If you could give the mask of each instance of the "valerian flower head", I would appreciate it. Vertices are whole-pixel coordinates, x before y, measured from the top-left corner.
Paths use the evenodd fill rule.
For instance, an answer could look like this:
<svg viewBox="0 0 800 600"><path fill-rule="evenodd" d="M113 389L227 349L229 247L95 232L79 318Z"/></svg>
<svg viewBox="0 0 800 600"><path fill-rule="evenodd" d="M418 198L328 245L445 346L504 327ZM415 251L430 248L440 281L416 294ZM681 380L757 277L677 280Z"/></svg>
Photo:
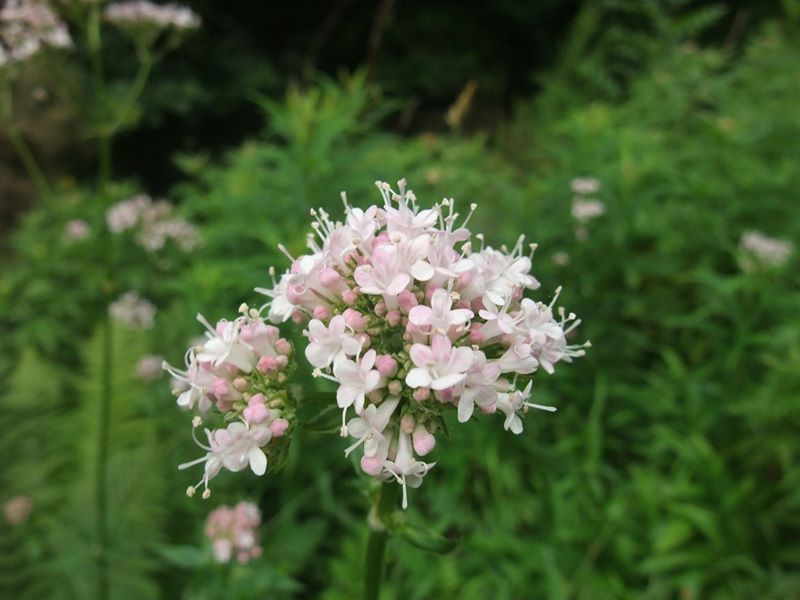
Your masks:
<svg viewBox="0 0 800 600"><path fill-rule="evenodd" d="M72 41L66 25L45 1L39 0L7 0L0 9L0 68L22 62L32 57L45 48L63 48L71 46Z"/></svg>
<svg viewBox="0 0 800 600"><path fill-rule="evenodd" d="M794 245L791 241L773 238L761 232L755 231L747 231L741 235L739 246L741 255L740 260L741 267L747 272L754 272L760 269L779 267L788 261L794 251Z"/></svg>
<svg viewBox="0 0 800 600"><path fill-rule="evenodd" d="M117 322L131 329L145 330L153 328L157 308L148 300L139 296L136 292L129 291L110 304L109 309L109 315Z"/></svg>
<svg viewBox="0 0 800 600"><path fill-rule="evenodd" d="M193 30L199 28L201 24L199 16L187 7L171 3L167 4L157 4L144 0L127 0L113 3L106 7L104 15L107 20L121 28L146 28L184 30Z"/></svg>
<svg viewBox="0 0 800 600"><path fill-rule="evenodd" d="M242 564L246 563L262 554L262 550L258 538L258 529L261 523L261 514L257 506L250 502L243 501L233 506L221 506L209 513L205 526L205 534L211 543L214 559L219 563L225 564L235 560Z"/></svg>
<svg viewBox="0 0 800 600"><path fill-rule="evenodd" d="M185 353L185 369L178 369L164 362L162 367L173 376L173 392L181 409L197 412L192 421L192 437L205 454L201 457L178 466L182 470L202 463L204 471L200 481L186 490L191 497L200 485L204 486L203 498L210 496L209 482L224 469L233 472L249 469L257 476L265 475L271 460L283 456L287 448L288 435L295 426L295 407L287 391L287 380L293 368L290 358L293 352L292 347L275 326L264 322L257 311L243 304L240 308L241 316L233 320L220 319L213 327L201 314L197 318L206 328L206 336ZM195 432L203 425L203 418L217 422L219 426L204 429L204 440L199 439Z"/></svg>
<svg viewBox="0 0 800 600"><path fill-rule="evenodd" d="M528 251L521 236L511 248L486 246L482 234L473 235L467 226L476 204L461 218L452 199L445 199L430 208L421 209L413 192L400 180L396 190L384 182L376 182L383 202L364 209L352 207L343 193L344 217L337 222L323 210L311 211L314 220L306 254L294 258L281 246L292 265L279 277L272 271L272 287L256 289L270 299L263 307L274 324L290 320L307 324L304 334L309 341L305 353L317 376L333 381L337 385L336 402L342 413L341 435L353 439L344 454L362 451L361 470L378 480L395 481L403 487L403 507L407 507L407 489L418 487L435 463L418 460L433 451L447 411L454 411L460 423L479 415L501 414L503 427L517 434L523 430L523 416L531 409L556 410L529 402L533 377L540 369L550 374L558 363L583 355L588 344L570 344L566 338L580 322L573 314L554 308L558 291L548 304L525 297L525 293L537 290L541 285L531 273L534 245ZM576 193L594 193L600 184L586 181L576 186Z"/></svg>
<svg viewBox="0 0 800 600"><path fill-rule="evenodd" d="M198 229L182 218L174 215L172 205L164 200L154 200L145 194L139 194L117 203L106 211L106 222L110 231L115 234L121 234L127 231L134 231L136 243L149 252L156 252L165 247L168 242L172 242L182 252L190 252L201 244Z"/></svg>

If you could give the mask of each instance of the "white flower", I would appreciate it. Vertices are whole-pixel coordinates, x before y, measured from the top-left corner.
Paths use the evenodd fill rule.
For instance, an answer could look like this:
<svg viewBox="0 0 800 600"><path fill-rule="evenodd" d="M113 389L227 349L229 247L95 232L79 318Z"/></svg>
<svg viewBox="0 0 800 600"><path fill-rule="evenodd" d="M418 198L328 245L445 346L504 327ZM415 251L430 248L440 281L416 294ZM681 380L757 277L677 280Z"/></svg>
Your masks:
<svg viewBox="0 0 800 600"><path fill-rule="evenodd" d="M377 356L375 350L368 350L360 360L356 359L355 361L344 358L334 363L333 370L334 376L339 383L339 387L337 391L337 405L343 409L343 424L344 422L344 413L348 407L355 406L356 413L361 414L364 408L365 395L381 386L381 374L373 368Z"/></svg>
<svg viewBox="0 0 800 600"><path fill-rule="evenodd" d="M741 261L744 270L751 272L756 270L760 266L778 267L785 263L794 252L794 244L790 241L770 237L758 231L748 231L742 234L739 246L742 251L750 255ZM750 257L754 257L757 262L752 261Z"/></svg>
<svg viewBox="0 0 800 600"><path fill-rule="evenodd" d="M596 193L600 188L600 183L596 178L590 177L576 177L570 183L570 187L573 193L586 195Z"/></svg>
<svg viewBox="0 0 800 600"><path fill-rule="evenodd" d="M384 464L384 479L394 478L403 488L402 508L406 509L408 505L407 492L407 487L417 488L421 485L423 478L436 463L426 463L415 459L412 449L411 435L401 431L399 435L397 450L394 460L387 460Z"/></svg>
<svg viewBox="0 0 800 600"><path fill-rule="evenodd" d="M204 476L197 485L190 488L190 495L194 493L194 488L201 483L208 489L208 482L216 476L223 467L232 472L238 472L249 466L254 474L262 475L266 472L267 464L267 456L261 448L271 440L272 434L268 427L260 426L249 428L246 423L237 421L229 424L226 429L205 430L208 441L208 445L203 444L195 438L195 442L206 451L206 456L178 466L181 471L197 464L205 463L205 468Z"/></svg>
<svg viewBox="0 0 800 600"><path fill-rule="evenodd" d="M415 366L406 376L406 383L410 388L429 387L435 390L443 390L459 383L465 378L465 374L473 362L473 351L467 347L453 348L450 340L446 336L434 335L430 347L417 343L411 347L409 354Z"/></svg>
<svg viewBox="0 0 800 600"><path fill-rule="evenodd" d="M497 408L505 414L504 429L509 430L515 434L520 434L523 429L522 422L518 412L527 410L527 408L534 408L550 412L554 412L558 409L554 407L530 403L525 401L531 396L532 381L529 381L524 390L516 390L510 393L503 393L498 395L497 404Z"/></svg>
<svg viewBox="0 0 800 600"><path fill-rule="evenodd" d="M308 329L305 333L310 341L305 351L305 355L312 366L319 368L326 368L339 357L357 355L362 345L351 335L347 334L347 327L344 317L337 315L330 320L328 327L318 319L311 320L308 325Z"/></svg>
<svg viewBox="0 0 800 600"><path fill-rule="evenodd" d="M373 295L383 295L391 297L395 297L408 286L411 281L411 277L408 272L401 270L397 255L397 248L388 244L378 246L373 250L370 264L357 267L354 272L354 278L363 293Z"/></svg>
<svg viewBox="0 0 800 600"><path fill-rule="evenodd" d="M419 305L412 308L409 313L409 321L421 328L426 327L437 333L446 335L452 327L460 328L472 319L475 314L469 309L451 309L453 296L444 289L438 288L431 296L430 307L423 305Z"/></svg>
<svg viewBox="0 0 800 600"><path fill-rule="evenodd" d="M591 199L584 199L577 197L573 199L571 213L576 220L583 223L598 217L605 213L605 204L599 200Z"/></svg>
<svg viewBox="0 0 800 600"><path fill-rule="evenodd" d="M135 292L131 291L126 293L118 299L109 305L109 313L112 318L122 324L132 329L136 329L145 330L153 327L157 308L149 301L141 297Z"/></svg>
<svg viewBox="0 0 800 600"><path fill-rule="evenodd" d="M359 417L349 420L346 426L348 433L352 436L358 440L344 451L346 457L360 445L364 443L364 456L373 457L378 451L379 445L384 439L383 432L399 402L400 397L393 397L385 400L379 405L371 404L365 408Z"/></svg>
<svg viewBox="0 0 800 600"><path fill-rule="evenodd" d="M503 372L510 372L524 374L529 374L533 372L537 369L539 364L536 358L533 354L533 348L529 340L523 336L515 336L511 345L501 357L496 361L500 366Z"/></svg>
<svg viewBox="0 0 800 600"><path fill-rule="evenodd" d="M498 379L502 372L499 364L495 362L488 362L484 353L480 351L474 351L474 363L467 373L463 384L464 388L458 402L458 422L467 422L473 414L475 403L482 407L488 407L496 403L498 392Z"/></svg>
<svg viewBox="0 0 800 600"><path fill-rule="evenodd" d="M198 314L196 318L208 328L208 340L197 354L198 361L212 363L216 368L225 363L230 363L246 373L252 371L257 359L251 348L240 340L240 331L241 323L238 319L234 321L222 320L218 322L216 329L209 324L202 315Z"/></svg>
<svg viewBox="0 0 800 600"><path fill-rule="evenodd" d="M110 4L105 10L104 15L107 20L121 27L150 26L161 28L173 28L179 30L197 29L201 23L200 19L191 9L174 4L156 4L143 0L126 0Z"/></svg>

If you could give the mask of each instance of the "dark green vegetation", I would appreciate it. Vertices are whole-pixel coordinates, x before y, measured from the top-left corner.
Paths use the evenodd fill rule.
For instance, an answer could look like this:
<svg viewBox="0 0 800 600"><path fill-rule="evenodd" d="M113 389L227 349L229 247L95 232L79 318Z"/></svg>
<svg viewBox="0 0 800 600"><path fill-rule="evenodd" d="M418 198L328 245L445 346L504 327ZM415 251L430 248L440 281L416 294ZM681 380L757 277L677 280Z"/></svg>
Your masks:
<svg viewBox="0 0 800 600"><path fill-rule="evenodd" d="M797 598L800 594L800 442L800 282L797 253L784 266L747 272L740 267L739 236L751 228L782 239L800 240L800 35L797 4L788 2L780 20L754 25L743 45L702 44L717 12L693 9L693 19L668 19L664 12L635 16L659 26L632 29L619 40L609 24L584 8L562 46L565 58L544 70L536 97L525 101L490 135L447 132L400 135L385 127L408 107L402 87L380 90L361 73L290 90L278 100L260 101L268 126L221 160L185 153L175 161L183 174L172 194L186 216L200 225L205 244L190 256L152 265L131 250L125 281L158 304L157 328L143 335L118 330L110 452L110 562L114 598L148 598L357 597L361 578L367 486L341 454L346 443L335 436L303 431L294 440L284 470L264 477L222 475L209 502L182 495L194 477L173 467L199 454L190 440L188 417L176 410L165 380L147 386L130 377L142 352L161 352L177 363L187 339L201 331L193 315L225 316L267 279L266 267L285 264L275 245L301 249L310 207L338 208L340 189L357 205L375 201L374 180L406 177L424 204L446 196L480 204L474 224L493 243L512 242L521 230L541 245L533 265L546 297L563 284L562 303L585 319L580 332L594 344L585 360L562 368L537 391L537 402L559 406L557 414L530 413L521 437L503 433L499 419L454 426L435 451L436 467L412 496L408 519L461 539L457 550L441 558L392 539L385 598L406 598ZM96 240L65 247L62 228L69 218L94 219L91 193L78 188L59 203L30 211L13 234L14 257L0 277L3 387L0 399L0 501L20 492L33 496L35 509L27 523L15 528L0 523L0 596L85 598L93 594L96 535L91 497L101 341L91 333L104 313L102 277L92 269ZM243 498L257 498L264 514L263 559L228 571L212 564L202 544L202 522L211 507ZM606 214L588 223L586 240L576 239L569 181L580 174L599 178ZM417 89L437 97L413 59L389 61ZM555 264L558 251L569 254L568 265ZM314 385L302 367L297 383ZM624 33L628 19L612 21Z"/></svg>

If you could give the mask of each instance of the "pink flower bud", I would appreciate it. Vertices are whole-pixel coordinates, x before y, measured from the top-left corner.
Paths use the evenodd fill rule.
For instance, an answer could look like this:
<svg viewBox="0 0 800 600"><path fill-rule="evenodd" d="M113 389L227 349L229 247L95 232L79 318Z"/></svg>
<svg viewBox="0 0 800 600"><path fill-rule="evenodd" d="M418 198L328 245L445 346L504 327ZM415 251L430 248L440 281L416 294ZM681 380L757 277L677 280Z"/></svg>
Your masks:
<svg viewBox="0 0 800 600"><path fill-rule="evenodd" d="M399 325L401 318L401 313L397 310L390 310L386 315L386 320L389 325L393 327Z"/></svg>
<svg viewBox="0 0 800 600"><path fill-rule="evenodd" d="M290 343L284 338L279 338L275 343L275 348L279 354L286 356L290 355L292 351L292 347Z"/></svg>
<svg viewBox="0 0 800 600"><path fill-rule="evenodd" d="M416 388L413 393L413 397L416 401L420 402L426 400L430 397L430 388Z"/></svg>
<svg viewBox="0 0 800 600"><path fill-rule="evenodd" d="M232 402L221 398L217 398L216 405L217 409L221 412L225 413L232 409Z"/></svg>
<svg viewBox="0 0 800 600"><path fill-rule="evenodd" d="M391 243L389 236L384 232L372 239L372 248L373 250L379 246Z"/></svg>
<svg viewBox="0 0 800 600"><path fill-rule="evenodd" d="M472 274L468 271L459 274L458 279L458 285L463 288L468 286L472 280Z"/></svg>
<svg viewBox="0 0 800 600"><path fill-rule="evenodd" d="M362 348L366 349L370 347L372 343L371 337L365 333L357 333L354 337L362 346Z"/></svg>
<svg viewBox="0 0 800 600"><path fill-rule="evenodd" d="M301 326L306 320L306 315L300 310L295 310L291 315L292 321Z"/></svg>
<svg viewBox="0 0 800 600"><path fill-rule="evenodd" d="M317 319L325 321L331 317L331 311L327 306L323 305L317 305L313 310L313 317Z"/></svg>
<svg viewBox="0 0 800 600"><path fill-rule="evenodd" d="M427 430L423 425L418 425L414 430L412 437L412 441L415 452L420 456L424 456L430 453L436 445L435 437L430 433Z"/></svg>
<svg viewBox="0 0 800 600"><path fill-rule="evenodd" d="M366 329L367 325L366 321L361 313L351 308L348 308L343 312L343 316L347 325L357 332L362 332Z"/></svg>
<svg viewBox="0 0 800 600"><path fill-rule="evenodd" d="M248 401L248 405L253 406L259 404L264 404L266 400L263 394L258 393L251 396Z"/></svg>
<svg viewBox="0 0 800 600"><path fill-rule="evenodd" d="M399 308L402 313L407 314L412 308L418 304L416 296L408 290L403 290L398 296L398 302Z"/></svg>
<svg viewBox="0 0 800 600"><path fill-rule="evenodd" d="M403 432L408 434L413 432L416 425L416 421L411 415L407 414L401 418L400 423L400 427Z"/></svg>
<svg viewBox="0 0 800 600"><path fill-rule="evenodd" d="M379 302L375 305L374 309L377 316L382 316L387 313L386 312L387 308L385 303L383 302Z"/></svg>
<svg viewBox="0 0 800 600"><path fill-rule="evenodd" d="M358 297L356 292L348 289L342 293L342 299L344 303L350 306L356 303Z"/></svg>
<svg viewBox="0 0 800 600"><path fill-rule="evenodd" d="M247 381L241 377L237 377L233 382L233 386L237 391L242 392L246 391L248 386Z"/></svg>
<svg viewBox="0 0 800 600"><path fill-rule="evenodd" d="M278 368L281 369L285 368L288 364L288 357L285 355L281 355L275 358L276 362Z"/></svg>
<svg viewBox="0 0 800 600"><path fill-rule="evenodd" d="M436 391L436 397L440 402L447 403L451 402L453 399L453 393L454 391L453 386L445 389Z"/></svg>
<svg viewBox="0 0 800 600"><path fill-rule="evenodd" d="M328 288L332 288L336 286L340 281L341 277L337 271L329 267L324 269L320 274L320 280L323 286Z"/></svg>
<svg viewBox="0 0 800 600"><path fill-rule="evenodd" d="M269 426L272 433L273 437L281 437L285 434L289 427L289 422L285 419L279 418L272 421Z"/></svg>
<svg viewBox="0 0 800 600"><path fill-rule="evenodd" d="M482 413L487 414L493 414L496 412L497 408L496 402L492 404L487 406L481 406L480 409Z"/></svg>
<svg viewBox="0 0 800 600"><path fill-rule="evenodd" d="M474 313L478 314L481 309L482 311L485 307L484 305L481 297L479 297L474 299L471 303L471 309L472 309Z"/></svg>
<svg viewBox="0 0 800 600"><path fill-rule="evenodd" d="M251 403L248 407L244 409L243 414L244 417L247 422L252 425L263 423L268 418L268 410L262 401L261 403Z"/></svg>
<svg viewBox="0 0 800 600"><path fill-rule="evenodd" d="M217 398L224 399L231 393L231 388L230 383L228 380L221 378L216 378L212 383L211 388L212 392Z"/></svg>
<svg viewBox="0 0 800 600"><path fill-rule="evenodd" d="M390 394L395 395L399 395L402 393L403 387L402 383L398 380L394 380L389 383L387 387Z"/></svg>
<svg viewBox="0 0 800 600"><path fill-rule="evenodd" d="M381 402L383 398L383 393L379 388L368 393L367 396L371 402L377 404Z"/></svg>
<svg viewBox="0 0 800 600"><path fill-rule="evenodd" d="M383 462L377 457L371 457L363 456L360 462L362 470L366 473L372 476L376 476L380 474L382 470L383 466Z"/></svg>
<svg viewBox="0 0 800 600"><path fill-rule="evenodd" d="M256 367L260 372L265 373L274 372L277 368L277 361L275 357L267 356L262 356L259 360Z"/></svg>
<svg viewBox="0 0 800 600"><path fill-rule="evenodd" d="M392 356L384 354L377 357L375 363L375 367L384 377L391 377L397 372L398 366L397 361Z"/></svg>

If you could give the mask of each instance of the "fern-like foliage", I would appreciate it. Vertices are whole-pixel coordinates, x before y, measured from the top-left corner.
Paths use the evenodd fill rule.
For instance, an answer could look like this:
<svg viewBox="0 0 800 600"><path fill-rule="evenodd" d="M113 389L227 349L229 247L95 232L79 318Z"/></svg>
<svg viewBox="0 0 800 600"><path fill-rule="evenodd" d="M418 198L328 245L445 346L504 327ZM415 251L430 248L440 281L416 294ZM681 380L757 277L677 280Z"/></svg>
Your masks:
<svg viewBox="0 0 800 600"><path fill-rule="evenodd" d="M0 420L4 430L14 435L3 436L0 451L15 459L4 464L2 475L5 487L34 497L34 512L30 521L16 528L24 540L0 558L0 595L30 598L97 598L100 565L106 563L111 598L151 598L159 596L154 574L157 564L150 550L159 539L165 512L162 496L165 480L154 421L143 418L142 389L134 374L134 366L144 347L142 335L116 328L112 332L111 353L106 353L102 334L95 335L85 351L85 369L71 395L57 379L49 376L47 366L34 358L21 361ZM97 494L99 443L102 428L103 370L110 367L111 392L107 438L107 532L105 548L99 539Z"/></svg>

